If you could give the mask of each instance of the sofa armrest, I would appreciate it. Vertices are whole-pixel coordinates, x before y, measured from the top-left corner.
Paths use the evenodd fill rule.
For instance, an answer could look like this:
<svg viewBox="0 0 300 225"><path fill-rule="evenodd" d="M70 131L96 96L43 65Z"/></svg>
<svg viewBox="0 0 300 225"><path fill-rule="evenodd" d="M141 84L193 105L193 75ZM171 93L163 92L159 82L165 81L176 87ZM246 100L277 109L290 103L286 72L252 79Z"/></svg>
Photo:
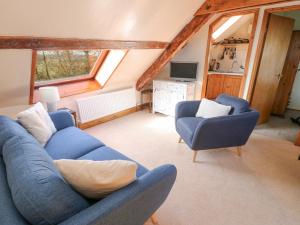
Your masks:
<svg viewBox="0 0 300 225"><path fill-rule="evenodd" d="M175 121L177 121L177 119L184 117L194 117L197 112L199 105L201 101L183 101L178 103L177 103L175 111Z"/></svg>
<svg viewBox="0 0 300 225"><path fill-rule="evenodd" d="M55 126L58 131L68 127L75 126L73 116L68 112L64 110L60 110L62 111L50 112L49 114L50 118L51 118Z"/></svg>
<svg viewBox="0 0 300 225"><path fill-rule="evenodd" d="M157 210L167 197L176 179L176 168L172 165L163 165L147 173L140 177L133 183L113 193L86 209L82 211L60 224L61 225L121 225L141 225Z"/></svg>
<svg viewBox="0 0 300 225"><path fill-rule="evenodd" d="M253 130L257 122L259 115L257 111L253 110L251 111L235 115L224 116L212 118L204 119L198 126L195 131L192 142L192 147L195 149L209 149L223 147L229 147L240 146L244 145L247 141Z"/></svg>

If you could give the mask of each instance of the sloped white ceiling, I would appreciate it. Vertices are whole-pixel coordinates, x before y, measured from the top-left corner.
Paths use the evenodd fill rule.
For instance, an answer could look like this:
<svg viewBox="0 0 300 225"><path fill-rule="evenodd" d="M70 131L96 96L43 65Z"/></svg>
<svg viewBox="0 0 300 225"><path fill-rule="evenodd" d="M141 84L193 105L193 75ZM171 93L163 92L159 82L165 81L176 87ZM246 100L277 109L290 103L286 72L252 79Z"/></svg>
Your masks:
<svg viewBox="0 0 300 225"><path fill-rule="evenodd" d="M192 17L196 10L200 7L204 0L27 0L23 1L17 0L0 0L0 19L1 23L0 32L1 35L14 35L56 37L95 38L99 39L122 40L145 40L170 41Z"/></svg>

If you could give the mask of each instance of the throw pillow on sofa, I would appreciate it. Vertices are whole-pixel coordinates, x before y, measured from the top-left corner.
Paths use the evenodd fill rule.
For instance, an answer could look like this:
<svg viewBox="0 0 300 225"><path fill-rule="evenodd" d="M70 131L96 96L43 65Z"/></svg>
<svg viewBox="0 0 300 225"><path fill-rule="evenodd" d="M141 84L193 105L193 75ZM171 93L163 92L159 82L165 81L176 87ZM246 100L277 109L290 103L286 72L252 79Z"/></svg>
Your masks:
<svg viewBox="0 0 300 225"><path fill-rule="evenodd" d="M18 120L26 130L34 136L42 146L46 146L45 145L52 135L52 134L56 132L56 129L50 117L44 108L41 103L38 103L26 110L21 112L17 115Z"/></svg>
<svg viewBox="0 0 300 225"><path fill-rule="evenodd" d="M79 192L85 196L89 198L97 199L101 198L114 191L126 186L132 182L136 180L137 163L125 160L108 160L104 161L82 160L69 160L63 159L61 160L55 160L54 162L60 172L65 179L67 181Z"/></svg>
<svg viewBox="0 0 300 225"><path fill-rule="evenodd" d="M220 104L214 101L213 101L203 98L200 103L198 110L196 114L196 117L209 118L215 117L224 116L228 115L231 109L231 106L228 106Z"/></svg>
<svg viewBox="0 0 300 225"><path fill-rule="evenodd" d="M48 127L49 127L53 135L56 131L57 131L54 124L45 108L44 107L42 103L39 102L37 103L33 106L34 109L38 114L42 120L47 126Z"/></svg>
<svg viewBox="0 0 300 225"><path fill-rule="evenodd" d="M8 183L14 204L20 213L33 225L48 225L57 224L76 214L89 206L88 202L71 188L71 186L63 179L53 163L53 161L47 153L41 146L27 138L15 136L7 140L3 147L3 157L6 169Z"/></svg>

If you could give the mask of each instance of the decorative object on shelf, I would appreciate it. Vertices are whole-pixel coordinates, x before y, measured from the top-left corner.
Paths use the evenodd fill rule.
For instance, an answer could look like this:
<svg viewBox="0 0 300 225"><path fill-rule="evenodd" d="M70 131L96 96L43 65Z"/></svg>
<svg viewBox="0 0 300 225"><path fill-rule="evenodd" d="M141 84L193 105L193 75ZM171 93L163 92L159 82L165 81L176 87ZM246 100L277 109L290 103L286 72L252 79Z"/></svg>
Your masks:
<svg viewBox="0 0 300 225"><path fill-rule="evenodd" d="M48 112L53 112L57 110L57 103L60 99L60 97L59 92L57 87L53 86L49 86L45 87L40 87L39 90L40 97L42 102L46 103L47 105Z"/></svg>
<svg viewBox="0 0 300 225"><path fill-rule="evenodd" d="M209 71L214 71L215 70L216 60L217 59L211 59L209 65Z"/></svg>
<svg viewBox="0 0 300 225"><path fill-rule="evenodd" d="M233 38L233 37L229 39L225 39L223 40L218 42L214 42L213 45L226 45L224 46L229 45L243 44L247 44L249 43L249 39L243 38Z"/></svg>

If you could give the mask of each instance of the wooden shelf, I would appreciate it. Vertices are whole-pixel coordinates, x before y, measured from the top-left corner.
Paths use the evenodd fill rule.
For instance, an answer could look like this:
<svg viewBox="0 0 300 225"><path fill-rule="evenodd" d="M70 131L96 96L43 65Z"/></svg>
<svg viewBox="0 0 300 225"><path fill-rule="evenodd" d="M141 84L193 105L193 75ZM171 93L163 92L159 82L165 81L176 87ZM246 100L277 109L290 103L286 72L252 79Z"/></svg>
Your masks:
<svg viewBox="0 0 300 225"><path fill-rule="evenodd" d="M249 43L233 43L231 44L212 44L215 46L220 45L224 46L229 47L240 45L249 45Z"/></svg>

